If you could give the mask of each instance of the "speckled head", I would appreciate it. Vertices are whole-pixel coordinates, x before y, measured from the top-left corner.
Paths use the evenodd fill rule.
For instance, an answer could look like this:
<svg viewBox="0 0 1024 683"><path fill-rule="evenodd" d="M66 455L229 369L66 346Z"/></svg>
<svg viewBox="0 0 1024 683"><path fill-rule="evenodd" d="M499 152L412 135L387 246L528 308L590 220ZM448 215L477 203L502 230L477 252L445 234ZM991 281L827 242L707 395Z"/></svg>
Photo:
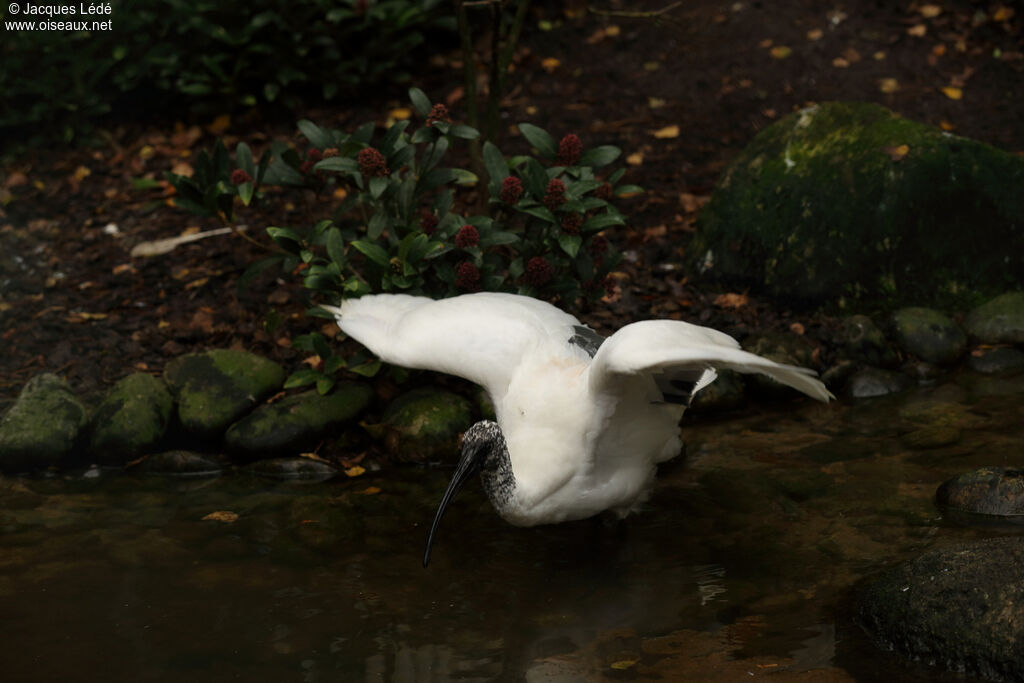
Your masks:
<svg viewBox="0 0 1024 683"><path fill-rule="evenodd" d="M443 496L436 513L429 533L423 561L424 568L428 565L432 545L438 526L454 496L471 476L477 473L481 474L488 497L495 503L510 496L514 484L505 440L497 423L492 421L482 421L474 424L463 434L461 456L449 485Z"/></svg>

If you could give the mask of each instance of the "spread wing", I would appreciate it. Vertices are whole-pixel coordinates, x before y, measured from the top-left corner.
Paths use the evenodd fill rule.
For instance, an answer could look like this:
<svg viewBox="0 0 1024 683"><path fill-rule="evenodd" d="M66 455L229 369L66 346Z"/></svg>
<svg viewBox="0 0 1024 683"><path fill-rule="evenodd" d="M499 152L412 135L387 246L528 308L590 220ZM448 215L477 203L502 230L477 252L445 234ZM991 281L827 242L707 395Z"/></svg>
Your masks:
<svg viewBox="0 0 1024 683"><path fill-rule="evenodd" d="M809 369L781 364L743 350L735 339L719 331L679 321L653 320L629 324L610 337L600 348L594 358L589 377L591 391L600 394L616 394L626 378L649 374L655 381L668 402L678 402L674 398L687 398L694 392L713 381L715 369L728 369L744 373L761 373L818 400L827 401L834 397Z"/></svg>
<svg viewBox="0 0 1024 683"><path fill-rule="evenodd" d="M526 297L497 293L475 293L439 300L400 294L367 296L343 301L340 307L323 307L335 314L339 326L344 332L364 345L383 361L404 367L437 371L461 377L483 386L494 400L504 394L512 374L520 365L525 353L586 353L581 344L593 342L587 337L580 337L581 341L567 344L578 329L593 334L574 317L547 303Z"/></svg>

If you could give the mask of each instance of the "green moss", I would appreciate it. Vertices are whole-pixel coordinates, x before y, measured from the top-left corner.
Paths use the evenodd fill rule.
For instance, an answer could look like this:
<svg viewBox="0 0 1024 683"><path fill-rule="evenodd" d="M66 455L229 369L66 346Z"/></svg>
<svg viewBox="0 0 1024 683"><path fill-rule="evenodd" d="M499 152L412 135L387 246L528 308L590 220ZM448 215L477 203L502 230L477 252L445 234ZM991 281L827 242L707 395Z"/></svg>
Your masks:
<svg viewBox="0 0 1024 683"><path fill-rule="evenodd" d="M900 302L973 302L983 293L1002 291L1024 274L1024 171L1024 160L976 141L956 137L900 117L878 105L830 103L796 113L761 132L727 170L701 218L691 251L694 267L699 267L710 250L714 266L704 274L732 283L756 287L772 295L813 305L869 300L890 309ZM978 237L978 225L986 228L984 239Z"/></svg>

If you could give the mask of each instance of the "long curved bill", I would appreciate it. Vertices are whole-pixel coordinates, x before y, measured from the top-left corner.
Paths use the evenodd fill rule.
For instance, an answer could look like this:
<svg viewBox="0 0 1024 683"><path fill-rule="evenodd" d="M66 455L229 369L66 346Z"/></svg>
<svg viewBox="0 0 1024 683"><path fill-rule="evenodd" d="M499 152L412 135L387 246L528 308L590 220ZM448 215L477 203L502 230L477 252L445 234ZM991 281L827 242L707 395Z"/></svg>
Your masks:
<svg viewBox="0 0 1024 683"><path fill-rule="evenodd" d="M431 548L438 528L450 502L468 479L478 472L482 463L486 451L481 448L464 448L451 480L442 498L434 518L428 537L422 567L427 568L430 558Z"/></svg>

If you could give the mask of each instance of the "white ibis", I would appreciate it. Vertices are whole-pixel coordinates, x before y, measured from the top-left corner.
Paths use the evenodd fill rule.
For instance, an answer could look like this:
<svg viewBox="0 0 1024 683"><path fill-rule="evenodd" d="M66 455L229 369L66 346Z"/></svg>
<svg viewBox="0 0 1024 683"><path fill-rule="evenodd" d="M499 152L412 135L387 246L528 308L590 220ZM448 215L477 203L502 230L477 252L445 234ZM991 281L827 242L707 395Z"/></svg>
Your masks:
<svg viewBox="0 0 1024 683"><path fill-rule="evenodd" d="M345 300L340 307L329 307L341 329L387 363L459 376L483 386L494 404L497 420L477 422L464 434L459 463L439 506L429 534L424 559L426 567L436 530L453 496L472 475L479 472L487 496L500 517L516 526L530 526L587 518L607 510L624 517L647 498L658 464L677 455L682 450L678 423L693 394L716 379L715 367L767 375L822 402L834 397L809 369L781 364L742 350L732 337L712 329L674 320L651 320L629 324L606 339L553 305L529 297L499 293L474 293L441 300L398 294L385 294Z"/></svg>

